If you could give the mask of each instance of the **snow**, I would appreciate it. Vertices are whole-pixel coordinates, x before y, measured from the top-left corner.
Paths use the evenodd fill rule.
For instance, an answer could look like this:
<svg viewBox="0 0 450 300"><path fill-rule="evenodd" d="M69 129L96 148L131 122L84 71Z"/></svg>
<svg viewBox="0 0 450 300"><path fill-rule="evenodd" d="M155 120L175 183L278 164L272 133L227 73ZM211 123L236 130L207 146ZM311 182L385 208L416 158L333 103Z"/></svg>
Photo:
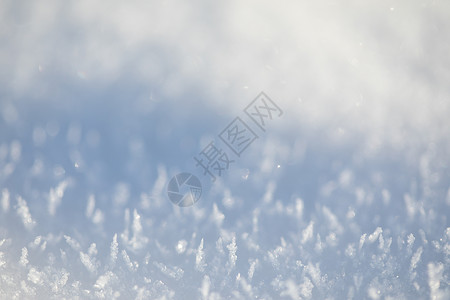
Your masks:
<svg viewBox="0 0 450 300"><path fill-rule="evenodd" d="M234 236L233 235L232 241L227 246L228 251L229 249L229 259L228 264L229 272L235 267L237 259L237 257L236 253L237 249L236 240Z"/></svg>
<svg viewBox="0 0 450 300"><path fill-rule="evenodd" d="M33 228L36 224L32 217L26 202L21 196L17 196L17 213L21 219L24 226L29 230L33 229Z"/></svg>
<svg viewBox="0 0 450 300"><path fill-rule="evenodd" d="M98 277L98 278L95 284L94 285L95 288L100 290L104 289L107 284L112 280L116 278L115 274L113 272L109 271L106 272L106 273Z"/></svg>
<svg viewBox="0 0 450 300"><path fill-rule="evenodd" d="M67 187L68 183L68 181L61 181L56 188L52 188L49 193L48 206L48 212L51 216L55 215L57 207L61 204L62 198L64 196L64 192Z"/></svg>
<svg viewBox="0 0 450 300"><path fill-rule="evenodd" d="M27 258L28 254L28 251L26 247L22 248L22 254L20 258L19 264L25 267L28 263L29 262Z"/></svg>
<svg viewBox="0 0 450 300"><path fill-rule="evenodd" d="M411 259L410 270L410 272L414 270L419 262L421 258L422 252L423 254L423 247L419 247L414 254Z"/></svg>
<svg viewBox="0 0 450 300"><path fill-rule="evenodd" d="M205 261L205 255L203 249L203 239L201 240L196 252L195 262L195 266L196 268L199 272L203 272L205 269L205 268L207 265Z"/></svg>
<svg viewBox="0 0 450 300"><path fill-rule="evenodd" d="M0 299L450 299L450 250L450 91L449 86L450 4L444 1L346 2L288 0L282 5L272 1L219 1L212 4L202 0L189 3L178 0L111 2L72 1L65 4L38 0L30 4L19 1L0 2L0 250ZM174 175L187 171L200 178L203 197L191 207L177 207L167 198L167 185ZM213 140L234 161L222 176L212 183L192 159ZM259 137L238 157L217 135L239 116ZM284 112L267 120L263 131L243 110L263 90Z"/></svg>
<svg viewBox="0 0 450 300"><path fill-rule="evenodd" d="M113 267L116 262L117 260L118 251L118 247L117 234L115 234L111 243L110 250L110 262Z"/></svg>
<svg viewBox="0 0 450 300"><path fill-rule="evenodd" d="M124 262L126 267L127 267L129 271L134 272L136 271L139 265L136 261L132 262L126 250L124 248L121 252L122 256Z"/></svg>
<svg viewBox="0 0 450 300"><path fill-rule="evenodd" d="M80 253L80 259L82 263L86 268L89 272L94 273L97 271L97 267L95 266L94 259L89 256L88 254L81 252Z"/></svg>
<svg viewBox="0 0 450 300"><path fill-rule="evenodd" d="M442 278L444 267L442 263L434 263L430 262L429 264L428 262L428 282L430 289L430 299L444 299L444 297L443 292L439 290Z"/></svg>
<svg viewBox="0 0 450 300"><path fill-rule="evenodd" d="M5 213L9 211L10 205L10 195L8 189L4 188L2 191L2 195L1 202L2 208Z"/></svg>
<svg viewBox="0 0 450 300"><path fill-rule="evenodd" d="M303 244L312 239L313 237L314 224L312 220L308 225L302 232L302 239L301 243Z"/></svg>
<svg viewBox="0 0 450 300"><path fill-rule="evenodd" d="M28 280L35 284L36 285L42 285L44 281L43 274L43 273L38 271L34 268L31 268L29 271L28 276Z"/></svg>

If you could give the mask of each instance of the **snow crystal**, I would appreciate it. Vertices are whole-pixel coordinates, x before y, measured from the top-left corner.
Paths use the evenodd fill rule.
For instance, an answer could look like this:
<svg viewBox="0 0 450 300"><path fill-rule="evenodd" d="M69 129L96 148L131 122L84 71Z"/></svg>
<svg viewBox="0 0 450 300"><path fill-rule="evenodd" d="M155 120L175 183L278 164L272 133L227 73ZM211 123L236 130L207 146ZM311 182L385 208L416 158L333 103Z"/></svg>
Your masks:
<svg viewBox="0 0 450 300"><path fill-rule="evenodd" d="M65 189L68 185L68 181L64 181L60 182L56 188L52 188L49 193L48 204L48 211L51 216L55 215L55 214L57 207L61 204L61 200L64 194Z"/></svg>
<svg viewBox="0 0 450 300"><path fill-rule="evenodd" d="M210 218L218 227L222 227L221 226L225 217L223 213L221 212L220 211L215 203L213 205L213 212Z"/></svg>
<svg viewBox="0 0 450 300"><path fill-rule="evenodd" d="M132 239L129 242L130 247L131 245L131 249L136 250L140 249L148 243L148 238L144 236L143 231L143 229L141 223L141 218L136 209L133 212L133 223L132 227L133 233Z"/></svg>
<svg viewBox="0 0 450 300"><path fill-rule="evenodd" d="M39 235L35 237L34 241L29 244L29 245L31 248L35 248L39 246L40 245L42 240L43 240L42 236Z"/></svg>
<svg viewBox="0 0 450 300"><path fill-rule="evenodd" d="M329 223L330 228L333 228L336 233L340 234L343 232L343 228L339 221L338 220L337 216L331 212L331 211L328 207L324 206L323 207L323 212L326 219Z"/></svg>
<svg viewBox="0 0 450 300"><path fill-rule="evenodd" d="M251 281L254 275L255 271L256 268L259 262L259 260L257 259L249 259L250 266L248 272L248 279Z"/></svg>
<svg viewBox="0 0 450 300"><path fill-rule="evenodd" d="M91 218L92 215L94 211L95 207L95 199L94 195L91 194L88 198L88 201L85 214L87 218Z"/></svg>
<svg viewBox="0 0 450 300"><path fill-rule="evenodd" d="M82 249L81 248L80 244L76 240L69 236L65 235L64 236L66 242L72 249L78 252Z"/></svg>
<svg viewBox="0 0 450 300"><path fill-rule="evenodd" d="M10 203L10 195L8 189L4 188L3 190L2 188L2 193L1 204L3 211L3 212L7 213L9 211Z"/></svg>
<svg viewBox="0 0 450 300"><path fill-rule="evenodd" d="M420 213L421 215L425 215L425 212L422 203L421 203L413 198L411 195L407 194L405 194L404 197L404 201L406 208L406 210L410 219L413 219L417 213Z"/></svg>
<svg viewBox="0 0 450 300"><path fill-rule="evenodd" d="M158 262L154 262L154 265L164 274L169 277L173 278L177 280L181 279L183 276L184 272L181 268L175 267L168 267L162 263Z"/></svg>
<svg viewBox="0 0 450 300"><path fill-rule="evenodd" d="M25 281L23 279L20 283L22 291L26 294L25 295L31 296L35 296L36 294L36 289L33 287L29 287ZM32 278L33 280L35 275L33 271L32 274ZM31 282L30 278L29 279ZM39 276L38 274L37 276ZM31 273L31 270L30 271ZM39 278L40 280L40 277Z"/></svg>
<svg viewBox="0 0 450 300"><path fill-rule="evenodd" d="M28 280L32 282L37 285L41 285L43 284L45 279L44 280L44 275L43 273L38 271L35 268L31 267L28 273Z"/></svg>
<svg viewBox="0 0 450 300"><path fill-rule="evenodd" d="M412 253L412 249L415 241L415 236L411 233L410 233L407 238L407 251L408 253Z"/></svg>
<svg viewBox="0 0 450 300"><path fill-rule="evenodd" d="M29 261L28 262L27 256L28 258L28 251L26 247L24 247L23 249L22 247L22 252L19 263L21 264L19 265L25 266L27 265Z"/></svg>
<svg viewBox="0 0 450 300"><path fill-rule="evenodd" d="M0 267L3 267L6 263L6 261L4 259L5 253L1 251L0 252Z"/></svg>
<svg viewBox="0 0 450 300"><path fill-rule="evenodd" d="M60 273L54 276L54 281L52 285L52 291L53 293L57 293L61 291L61 290L66 284L69 278L69 274L70 275L65 269L62 269Z"/></svg>
<svg viewBox="0 0 450 300"><path fill-rule="evenodd" d="M346 256L351 257L353 257L354 256L356 252L355 245L353 244L349 244L346 249L345 252Z"/></svg>
<svg viewBox="0 0 450 300"><path fill-rule="evenodd" d="M313 291L314 286L310 279L307 277L306 276L300 286L299 285L300 295L306 298L311 298L312 294L312 289ZM298 299L297 297L296 299Z"/></svg>
<svg viewBox="0 0 450 300"><path fill-rule="evenodd" d="M207 265L205 261L205 255L203 249L203 242L204 244L203 237L196 252L195 265L197 270L201 272L203 272L205 268Z"/></svg>
<svg viewBox="0 0 450 300"><path fill-rule="evenodd" d="M365 232L360 238L359 245L359 249L360 251L363 246L365 242L367 235Z"/></svg>
<svg viewBox="0 0 450 300"><path fill-rule="evenodd" d="M95 288L100 290L105 288L105 287L111 280L116 279L117 279L116 275L112 272L111 271L107 271L106 273L100 276L99 276L94 285Z"/></svg>
<svg viewBox="0 0 450 300"><path fill-rule="evenodd" d="M379 235L378 241L379 239L379 249L383 250L385 246L384 237L383 239L383 235L381 232ZM370 237L369 235L369 239L370 241Z"/></svg>
<svg viewBox="0 0 450 300"><path fill-rule="evenodd" d="M177 253L180 254L185 252L186 251L187 241L185 240L181 240L179 241L178 242L176 248Z"/></svg>
<svg viewBox="0 0 450 300"><path fill-rule="evenodd" d="M96 256L98 253L97 248L95 243L92 243L89 248L88 251L88 255L91 256Z"/></svg>
<svg viewBox="0 0 450 300"><path fill-rule="evenodd" d="M139 266L140 265L136 262L132 262L128 254L124 248L121 253L122 255L123 260L130 271L135 272Z"/></svg>
<svg viewBox="0 0 450 300"><path fill-rule="evenodd" d="M118 253L118 249L117 234L114 234L113 241L111 242L110 249L110 261L111 265L114 265L116 262Z"/></svg>
<svg viewBox="0 0 450 300"><path fill-rule="evenodd" d="M17 201L18 205L17 209L17 213L21 218L24 225L28 230L31 230L36 224L37 223L33 220L26 202L21 196L17 196Z"/></svg>
<svg viewBox="0 0 450 300"><path fill-rule="evenodd" d="M301 243L304 244L308 241L312 239L313 235L314 222L312 221L311 220L309 224L302 232L302 236Z"/></svg>
<svg viewBox="0 0 450 300"><path fill-rule="evenodd" d="M237 259L236 250L237 252L236 238L233 236L231 243L227 245L227 249L229 250L229 260L227 264L229 268L229 270L233 269L235 267Z"/></svg>
<svg viewBox="0 0 450 300"><path fill-rule="evenodd" d="M428 282L430 290L430 298L433 299L444 299L442 291L440 291L440 283L442 279L444 269L444 265L441 263L434 263L430 262L429 264L428 262Z"/></svg>
<svg viewBox="0 0 450 300"><path fill-rule="evenodd" d="M315 285L320 285L321 281L321 272L318 264L314 265L312 263L308 263L308 264L305 269L310 276L310 277Z"/></svg>
<svg viewBox="0 0 450 300"><path fill-rule="evenodd" d="M86 268L89 272L94 273L97 271L97 268L94 262L94 259L87 254L80 252L80 259L82 263Z"/></svg>
<svg viewBox="0 0 450 300"><path fill-rule="evenodd" d="M44 241L41 245L40 249L41 247L41 251L44 251L45 250L47 245L47 241Z"/></svg>
<svg viewBox="0 0 450 300"><path fill-rule="evenodd" d="M263 199L264 203L268 203L272 201L273 199L273 195L276 187L276 183L272 181L267 185L267 187L266 191L263 197Z"/></svg>
<svg viewBox="0 0 450 300"><path fill-rule="evenodd" d="M297 198L295 202L296 213L296 217L300 220L303 216L304 207L304 203L302 199L301 198Z"/></svg>
<svg viewBox="0 0 450 300"><path fill-rule="evenodd" d="M217 241L216 242L216 250L219 252L217 253L223 254L224 252L223 244L223 240L222 237L219 237Z"/></svg>
<svg viewBox="0 0 450 300"><path fill-rule="evenodd" d="M373 233L369 235L368 240L368 242L372 243L376 241L379 237L382 232L382 228L381 227L377 227Z"/></svg>
<svg viewBox="0 0 450 300"><path fill-rule="evenodd" d="M411 260L410 267L410 271L414 270L417 266L418 262L420 261L423 250L423 247L419 247L412 257Z"/></svg>
<svg viewBox="0 0 450 300"><path fill-rule="evenodd" d="M203 278L202 283L200 290L202 297L202 299L206 299L205 300L209 299L209 294L211 283L209 276L205 275Z"/></svg>

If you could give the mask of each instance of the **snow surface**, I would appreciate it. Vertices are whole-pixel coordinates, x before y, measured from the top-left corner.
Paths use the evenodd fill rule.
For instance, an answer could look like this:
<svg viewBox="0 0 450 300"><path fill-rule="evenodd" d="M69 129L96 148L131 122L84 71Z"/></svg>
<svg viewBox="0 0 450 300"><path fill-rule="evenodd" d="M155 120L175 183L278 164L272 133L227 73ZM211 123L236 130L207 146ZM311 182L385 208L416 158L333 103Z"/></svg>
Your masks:
<svg viewBox="0 0 450 300"><path fill-rule="evenodd" d="M0 1L0 299L450 299L450 55L450 1L214 1L51 1L4 1ZM259 138L232 164L229 170L213 184L196 168L194 158L211 140L219 142L218 135L236 116L244 118L244 109L262 90L283 109L283 115L269 123L266 132L258 131ZM195 172L204 186L201 200L191 207L182 208L172 204L165 193L168 181L179 172Z"/></svg>

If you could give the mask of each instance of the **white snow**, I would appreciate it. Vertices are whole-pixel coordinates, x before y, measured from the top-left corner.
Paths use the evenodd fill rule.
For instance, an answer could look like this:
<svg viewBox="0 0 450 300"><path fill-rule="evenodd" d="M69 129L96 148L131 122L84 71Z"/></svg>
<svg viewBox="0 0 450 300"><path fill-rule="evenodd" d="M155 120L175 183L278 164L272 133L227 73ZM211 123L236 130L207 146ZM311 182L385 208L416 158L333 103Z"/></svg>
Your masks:
<svg viewBox="0 0 450 300"><path fill-rule="evenodd" d="M36 224L35 220L33 220L26 202L21 196L17 196L17 213L21 219L24 226L29 230L33 229L33 228Z"/></svg>
<svg viewBox="0 0 450 300"><path fill-rule="evenodd" d="M63 180L65 181L60 182L56 188L51 188L49 193L48 204L48 211L51 216L54 216L57 208L61 203L62 197L64 196L64 192L68 185L68 180Z"/></svg>
<svg viewBox="0 0 450 300"><path fill-rule="evenodd" d="M28 256L28 251L26 247L25 247L21 249L23 250L22 251L21 254L22 252L20 259L19 264L25 267L28 263L29 262L27 258Z"/></svg>
<svg viewBox="0 0 450 300"><path fill-rule="evenodd" d="M185 240L182 240L178 241L176 248L177 253L180 254L184 253L186 250L187 245L187 241Z"/></svg>
<svg viewBox="0 0 450 300"><path fill-rule="evenodd" d="M195 262L195 266L198 271L202 272L206 269L205 268L207 265L205 261L205 255L203 249L203 242L204 244L203 237L197 249L196 253Z"/></svg>
<svg viewBox="0 0 450 300"><path fill-rule="evenodd" d="M417 266L418 263L420 262L421 256L423 252L423 247L419 247L412 257L411 259L410 270L410 271L414 270Z"/></svg>
<svg viewBox="0 0 450 300"><path fill-rule="evenodd" d="M2 193L1 204L2 208L5 213L9 211L10 205L10 195L8 189L4 188L3 190L2 188Z"/></svg>
<svg viewBox="0 0 450 300"><path fill-rule="evenodd" d="M80 244L76 240L69 236L65 235L64 236L65 240L68 245L75 251L79 252L81 248Z"/></svg>
<svg viewBox="0 0 450 300"><path fill-rule="evenodd" d="M135 261L132 262L126 250L124 248L121 253L122 255L123 260L126 266L130 271L135 272L139 266L139 264Z"/></svg>
<svg viewBox="0 0 450 300"><path fill-rule="evenodd" d="M445 295L444 294L440 289L440 284L441 282L444 269L444 265L441 263L434 263L430 262L429 264L428 262L428 282L430 290L430 299L445 299Z"/></svg>
<svg viewBox="0 0 450 300"><path fill-rule="evenodd" d="M116 275L112 272L111 271L107 271L106 273L100 276L99 276L94 285L94 288L99 289L101 290L105 288L105 287L111 280L116 279L117 279Z"/></svg>
<svg viewBox="0 0 450 300"><path fill-rule="evenodd" d="M313 235L314 226L314 222L312 221L311 220L309 224L302 232L302 238L301 243L304 244L310 240L312 239Z"/></svg>
<svg viewBox="0 0 450 300"><path fill-rule="evenodd" d="M28 280L37 285L43 285L45 278L44 280L44 275L43 273L38 271L34 268L30 268L30 269L27 276Z"/></svg>
<svg viewBox="0 0 450 300"><path fill-rule="evenodd" d="M203 278L201 288L200 286L200 290L202 297L202 299L206 299L205 300L209 299L209 295L211 282L209 276L205 275Z"/></svg>
<svg viewBox="0 0 450 300"><path fill-rule="evenodd" d="M94 259L87 254L82 252L80 252L80 259L82 263L86 268L89 272L94 273L97 271L97 268L94 262Z"/></svg>
<svg viewBox="0 0 450 300"><path fill-rule="evenodd" d="M21 1L0 1L0 241L0 299L450 299L450 157L450 70L450 1L399 0L394 3L288 0L281 4L271 1L196 1L192 3L177 0L112 2L72 1L63 4L39 0L28 3ZM167 197L169 179L181 172L193 173L202 183L202 198L193 206L184 208L173 205ZM211 141L234 161L214 183L194 159ZM219 135L237 116L259 137L238 156ZM262 90L284 111L280 117L261 103L250 104ZM253 107L261 114L246 114Z"/></svg>
<svg viewBox="0 0 450 300"><path fill-rule="evenodd" d="M118 249L117 234L114 234L113 241L111 242L110 249L110 261L111 265L114 265L116 263L117 259L118 251L119 251Z"/></svg>
<svg viewBox="0 0 450 300"><path fill-rule="evenodd" d="M233 235L231 243L227 245L227 249L229 250L229 259L227 264L229 268L229 271L234 268L236 264L237 258L236 252L237 252L236 238Z"/></svg>
<svg viewBox="0 0 450 300"><path fill-rule="evenodd" d="M91 218L94 212L95 206L95 196L91 194L88 198L88 202L86 207L86 211L85 214L87 218Z"/></svg>

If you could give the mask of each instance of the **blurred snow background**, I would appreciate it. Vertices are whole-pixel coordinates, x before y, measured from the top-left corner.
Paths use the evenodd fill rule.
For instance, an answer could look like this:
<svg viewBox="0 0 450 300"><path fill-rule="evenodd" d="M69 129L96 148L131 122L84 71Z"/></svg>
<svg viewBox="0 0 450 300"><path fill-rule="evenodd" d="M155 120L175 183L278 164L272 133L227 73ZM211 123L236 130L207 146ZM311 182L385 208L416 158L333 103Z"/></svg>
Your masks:
<svg viewBox="0 0 450 300"><path fill-rule="evenodd" d="M446 1L205 1L25 1L1 0L0 7L0 299L114 299L253 299L450 299L450 230L448 218L450 213L450 2ZM264 91L285 111L211 189L205 189L201 200L191 207L183 209L173 205L166 196L166 184L176 172L196 170L192 157L224 128L260 91Z"/></svg>

